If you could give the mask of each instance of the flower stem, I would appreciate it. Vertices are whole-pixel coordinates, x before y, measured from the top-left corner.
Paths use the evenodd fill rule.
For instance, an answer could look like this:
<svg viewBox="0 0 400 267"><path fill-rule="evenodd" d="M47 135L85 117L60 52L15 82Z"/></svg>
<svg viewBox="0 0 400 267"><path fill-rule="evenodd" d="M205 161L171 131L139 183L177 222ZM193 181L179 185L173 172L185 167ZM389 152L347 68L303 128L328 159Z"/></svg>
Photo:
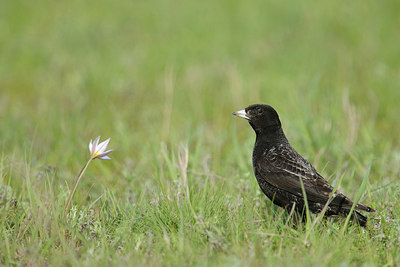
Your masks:
<svg viewBox="0 0 400 267"><path fill-rule="evenodd" d="M81 170L78 175L76 179L73 187L71 192L70 193L67 201L65 205L63 214L64 222L65 224L66 218L66 211L76 190L81 179L81 178L86 170L90 162L91 162L93 158L91 157L86 163Z"/></svg>

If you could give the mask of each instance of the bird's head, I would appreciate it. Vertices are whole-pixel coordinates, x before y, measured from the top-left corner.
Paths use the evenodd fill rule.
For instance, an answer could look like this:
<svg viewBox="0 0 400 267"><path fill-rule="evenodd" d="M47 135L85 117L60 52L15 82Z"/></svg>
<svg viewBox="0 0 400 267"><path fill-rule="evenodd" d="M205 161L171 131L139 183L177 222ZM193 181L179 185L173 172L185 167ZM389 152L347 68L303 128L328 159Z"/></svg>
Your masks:
<svg viewBox="0 0 400 267"><path fill-rule="evenodd" d="M276 129L281 127L281 123L278 115L274 108L268 105L262 104L255 104L247 107L247 108L234 112L233 115L243 118L249 121L250 124L257 133L263 130Z"/></svg>

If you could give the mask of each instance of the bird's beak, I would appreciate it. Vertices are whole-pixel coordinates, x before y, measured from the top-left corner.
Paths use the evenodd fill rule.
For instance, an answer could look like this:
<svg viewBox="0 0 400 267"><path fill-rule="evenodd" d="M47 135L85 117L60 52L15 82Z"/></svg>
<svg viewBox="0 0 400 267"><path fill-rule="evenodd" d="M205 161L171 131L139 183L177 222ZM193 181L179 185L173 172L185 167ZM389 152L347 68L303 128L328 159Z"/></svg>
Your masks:
<svg viewBox="0 0 400 267"><path fill-rule="evenodd" d="M251 120L250 119L247 114L245 110L246 109L242 109L242 110L237 111L233 113L233 115L243 118L247 120Z"/></svg>

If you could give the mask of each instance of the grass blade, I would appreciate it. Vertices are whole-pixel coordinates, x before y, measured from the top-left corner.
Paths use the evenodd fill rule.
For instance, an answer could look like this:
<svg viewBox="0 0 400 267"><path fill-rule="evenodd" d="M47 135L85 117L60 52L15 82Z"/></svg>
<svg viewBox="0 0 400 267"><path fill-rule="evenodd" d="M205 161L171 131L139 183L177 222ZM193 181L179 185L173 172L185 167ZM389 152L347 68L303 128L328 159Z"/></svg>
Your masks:
<svg viewBox="0 0 400 267"><path fill-rule="evenodd" d="M357 191L356 195L354 199L354 202L346 219L344 226L342 230L342 235L344 234L345 230L346 230L352 214L353 214L355 207L358 203L362 195L365 191L371 168L373 162L371 161L364 176L363 180L361 184L361 185Z"/></svg>

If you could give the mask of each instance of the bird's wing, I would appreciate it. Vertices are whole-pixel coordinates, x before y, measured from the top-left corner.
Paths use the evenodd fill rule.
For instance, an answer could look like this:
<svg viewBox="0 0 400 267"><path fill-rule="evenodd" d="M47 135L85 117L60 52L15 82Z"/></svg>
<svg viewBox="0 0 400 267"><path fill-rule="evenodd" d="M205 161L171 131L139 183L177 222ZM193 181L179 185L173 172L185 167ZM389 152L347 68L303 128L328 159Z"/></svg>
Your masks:
<svg viewBox="0 0 400 267"><path fill-rule="evenodd" d="M328 201L333 189L333 188L315 169L310 163L299 155L293 148L282 147L280 148L276 148L266 151L262 159L255 163L256 171L260 174L262 178L272 185L280 189L291 193L302 198L303 196L300 180L301 178L302 180L308 201L324 204ZM331 201L330 206L336 206L339 208L349 208L354 204L351 200L336 190Z"/></svg>

